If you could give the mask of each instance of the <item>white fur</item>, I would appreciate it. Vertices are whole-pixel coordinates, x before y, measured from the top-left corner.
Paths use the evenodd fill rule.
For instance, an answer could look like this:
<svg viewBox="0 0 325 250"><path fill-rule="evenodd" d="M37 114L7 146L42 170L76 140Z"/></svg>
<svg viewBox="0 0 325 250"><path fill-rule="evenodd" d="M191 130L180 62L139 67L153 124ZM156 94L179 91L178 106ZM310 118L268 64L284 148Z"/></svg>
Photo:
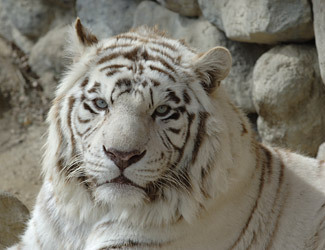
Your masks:
<svg viewBox="0 0 325 250"><path fill-rule="evenodd" d="M183 61L176 67L179 72L177 84L171 84L165 75L148 70L150 63L142 62L145 66L143 75L134 76L140 82L148 76L165 83L178 94L186 86L192 101L186 108L198 116L200 112L208 113L204 138L200 146L196 161L191 165L192 150L199 125L197 117L193 122L189 139L178 167L190 166L187 171L192 187L191 191L170 187L161 187L164 191L164 198L151 202L143 191L133 187L123 188L106 185L88 190L75 178L79 172L67 179L63 172L59 173L56 165L58 154L71 155L71 133L68 125L68 96L81 97L79 85L86 74L90 81L108 82L100 90L108 95L112 90L110 84L119 78L118 74L108 80L95 66L97 48L104 48L115 43L112 39L104 40L90 47L77 47L77 59L62 81L48 119L50 125L46 152L43 163L44 182L26 231L19 245L9 249L81 249L94 250L118 244L126 240L142 243L129 249L230 249L308 249L325 249L325 165L313 159L279 149L262 146L255 141L245 116L232 105L221 86L208 95L201 86L199 78L191 71L194 67L199 70L217 71L216 80L222 80L230 69L230 56L220 48L211 51L204 57L196 57L194 52L174 40L160 37L158 41L163 41L178 49ZM107 118L102 113L92 120L92 126L99 129L87 138L76 138L77 150L82 153L82 160L95 161L106 169L83 163L81 169L101 183L119 176L119 171L114 164L101 154L100 147L105 143L126 151L136 148L147 150L145 158L125 170L125 176L142 187L160 177L166 161L148 164L153 159L157 160L163 146L156 134L165 126L163 122L152 122L148 117L147 105L150 99L146 93L144 100L135 95L133 99L128 96L118 99ZM58 137L56 111L61 118L62 134L66 141L64 152L59 150L61 143ZM73 121L81 114L85 119L91 115L80 108L77 100L71 115ZM211 170L203 185L200 178L202 167L210 163ZM155 100L160 100L157 105L164 105L163 91L158 88L154 93ZM175 121L172 125L185 131L186 116ZM177 57L177 52L164 47L159 47L163 51ZM117 58L106 63L130 63L123 59ZM183 138L176 135L171 139L178 146ZM267 166L266 152L270 152L272 164ZM86 129L73 123L73 132ZM126 77L134 77L128 70L119 73ZM168 159L178 158L174 151ZM88 151L83 148L88 144L92 145ZM208 193L206 198L202 192L202 188ZM133 36L140 36L136 33L129 34ZM147 46L157 47L156 43Z"/></svg>

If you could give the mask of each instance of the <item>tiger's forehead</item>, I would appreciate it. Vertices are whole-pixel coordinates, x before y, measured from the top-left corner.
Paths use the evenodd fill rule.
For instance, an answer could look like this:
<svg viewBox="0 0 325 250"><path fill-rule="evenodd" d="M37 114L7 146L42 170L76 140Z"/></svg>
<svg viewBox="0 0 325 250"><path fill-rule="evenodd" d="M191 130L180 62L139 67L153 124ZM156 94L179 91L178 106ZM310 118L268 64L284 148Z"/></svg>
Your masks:
<svg viewBox="0 0 325 250"><path fill-rule="evenodd" d="M168 81L173 82L177 82L180 74L187 71L187 69L190 65L190 60L195 56L195 52L180 41L168 38L152 33L141 34L134 32L129 32L109 39L103 40L100 45L97 51L96 68L101 72L105 72L107 77L111 77L124 71L131 71L133 74L133 78L141 80L141 75L153 75L155 81L157 81L161 78L168 78Z"/></svg>

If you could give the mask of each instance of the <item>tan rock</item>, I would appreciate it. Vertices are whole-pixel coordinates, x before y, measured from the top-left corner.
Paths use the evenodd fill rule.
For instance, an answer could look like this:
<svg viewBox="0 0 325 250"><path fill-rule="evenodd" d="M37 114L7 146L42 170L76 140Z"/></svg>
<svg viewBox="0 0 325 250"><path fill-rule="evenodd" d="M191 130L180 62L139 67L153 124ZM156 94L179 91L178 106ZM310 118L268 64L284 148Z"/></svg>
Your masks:
<svg viewBox="0 0 325 250"><path fill-rule="evenodd" d="M245 42L272 44L281 42L296 41L304 41L313 39L314 35L313 32L311 7L308 0L294 0L290 1L276 0L198 0L202 12L205 17L219 28L225 31L227 37L233 40Z"/></svg>
<svg viewBox="0 0 325 250"><path fill-rule="evenodd" d="M324 45L325 37L325 1L323 0L314 0L312 1L313 5L314 26L315 36L316 46L318 54L319 63L321 75L324 85L325 83L325 43Z"/></svg>
<svg viewBox="0 0 325 250"><path fill-rule="evenodd" d="M182 15L191 17L195 17L200 15L200 8L199 8L197 0L157 0L159 3L168 9L169 9Z"/></svg>
<svg viewBox="0 0 325 250"><path fill-rule="evenodd" d="M11 246L19 241L19 236L23 233L25 226L26 221L29 219L29 212L25 205L21 203L18 199L8 193L0 192L0 249Z"/></svg>
<svg viewBox="0 0 325 250"><path fill-rule="evenodd" d="M320 160L321 160L325 161L325 142L323 143L319 146L319 147L317 155L317 159Z"/></svg>
<svg viewBox="0 0 325 250"><path fill-rule="evenodd" d="M253 92L253 98L259 117L257 122L259 135L264 143L290 148L296 151L312 156L316 156L318 147L325 139L325 91L320 76L316 51L315 47L304 45L289 45L275 47L260 57L255 66L253 76L254 83Z"/></svg>
<svg viewBox="0 0 325 250"><path fill-rule="evenodd" d="M210 49L216 46L226 46L230 51L233 58L233 65L229 75L223 82L230 96L235 103L249 113L256 111L252 101L251 91L252 87L252 76L253 68L257 59L265 52L266 48L258 45L237 42L229 40L225 37L224 33L203 18L196 19L184 17L161 6L151 1L143 1L137 8L134 14L134 27L145 25L151 26L158 25L160 29L165 30L172 37L178 39L183 39L189 44L202 52Z"/></svg>

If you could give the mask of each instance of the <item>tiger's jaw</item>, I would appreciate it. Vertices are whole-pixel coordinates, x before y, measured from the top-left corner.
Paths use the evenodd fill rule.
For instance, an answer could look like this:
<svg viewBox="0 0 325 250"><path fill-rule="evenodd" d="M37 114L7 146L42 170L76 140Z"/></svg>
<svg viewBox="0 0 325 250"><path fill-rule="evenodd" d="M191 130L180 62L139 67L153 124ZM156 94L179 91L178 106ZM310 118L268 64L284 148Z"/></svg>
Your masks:
<svg viewBox="0 0 325 250"><path fill-rule="evenodd" d="M106 182L96 187L93 191L93 195L97 203L105 204L111 206L125 206L129 205L134 206L142 204L147 197L145 191L139 186L127 183L110 182Z"/></svg>

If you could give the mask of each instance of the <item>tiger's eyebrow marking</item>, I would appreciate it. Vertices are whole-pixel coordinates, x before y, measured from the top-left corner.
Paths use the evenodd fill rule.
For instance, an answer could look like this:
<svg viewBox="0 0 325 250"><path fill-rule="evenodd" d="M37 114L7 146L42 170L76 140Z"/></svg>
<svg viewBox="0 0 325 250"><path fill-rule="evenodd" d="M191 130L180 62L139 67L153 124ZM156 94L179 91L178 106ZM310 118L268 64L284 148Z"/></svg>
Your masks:
<svg viewBox="0 0 325 250"><path fill-rule="evenodd" d="M156 71L160 73L164 74L170 79L174 82L176 82L176 80L174 76L173 76L168 72L158 67L151 65L150 64L149 68L154 71Z"/></svg>
<svg viewBox="0 0 325 250"><path fill-rule="evenodd" d="M96 93L98 89L101 85L101 83L97 82L96 81L92 88L87 91L89 93Z"/></svg>
<svg viewBox="0 0 325 250"><path fill-rule="evenodd" d="M173 101L177 104L179 103L181 99L177 96L175 92L168 88L166 91L169 93L167 94L168 100Z"/></svg>
<svg viewBox="0 0 325 250"><path fill-rule="evenodd" d="M152 89L150 87L149 89L151 102L151 106L153 107L154 106L153 93Z"/></svg>
<svg viewBox="0 0 325 250"><path fill-rule="evenodd" d="M125 67L129 67L127 65L119 64L110 64L112 65L108 65L100 69L101 72L108 69L117 69Z"/></svg>

